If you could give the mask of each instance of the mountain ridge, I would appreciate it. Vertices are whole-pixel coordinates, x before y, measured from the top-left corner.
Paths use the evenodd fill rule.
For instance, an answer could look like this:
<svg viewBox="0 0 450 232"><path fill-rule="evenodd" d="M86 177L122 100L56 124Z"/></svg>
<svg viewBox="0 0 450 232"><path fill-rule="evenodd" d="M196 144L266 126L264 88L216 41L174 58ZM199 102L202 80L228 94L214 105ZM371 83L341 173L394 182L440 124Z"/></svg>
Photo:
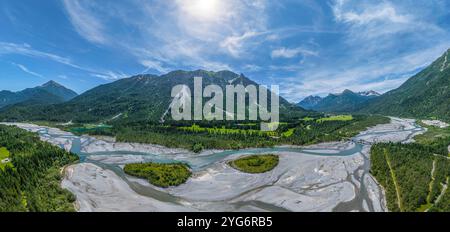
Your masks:
<svg viewBox="0 0 450 232"><path fill-rule="evenodd" d="M54 81L50 81L39 86L32 88L27 88L23 90L15 92L6 90L0 91L0 109L6 107L22 103L22 105L27 102L32 102L35 104L50 104L62 102L67 101L72 99L78 95L77 93L73 91Z"/></svg>
<svg viewBox="0 0 450 232"><path fill-rule="evenodd" d="M323 98L319 96L315 96L311 95L305 98L297 104L301 107L308 110L312 110L319 102L323 100Z"/></svg>
<svg viewBox="0 0 450 232"><path fill-rule="evenodd" d="M173 86L180 85L188 85L192 91L194 77L203 77L203 86L213 84L223 87L231 83L238 83L246 86L251 84L259 86L258 84L242 74L237 74L230 71L220 71L216 72L201 70L190 71L176 70L159 76L150 74L138 75L122 79L106 84L101 85L89 90L67 102L59 104L55 104L39 108L35 107L31 109L23 109L16 108L0 114L0 119L16 121L29 120L70 121L79 122L103 122L111 119L129 121L161 121L161 116L164 115L172 101L171 92ZM280 117L292 115L293 113L306 114L305 110L290 103L280 96Z"/></svg>
<svg viewBox="0 0 450 232"><path fill-rule="evenodd" d="M356 93L346 88L342 93L331 93L326 97L323 98L318 96L310 96L298 103L298 105L310 110L321 112L334 113L342 113L353 112L361 108L363 104L381 95L373 90L362 92Z"/></svg>
<svg viewBox="0 0 450 232"><path fill-rule="evenodd" d="M444 54L427 67L409 79L398 88L390 91L384 94L360 110L361 113L370 113L383 114L393 116L404 117L427 118L435 118L450 121L450 63L450 48Z"/></svg>

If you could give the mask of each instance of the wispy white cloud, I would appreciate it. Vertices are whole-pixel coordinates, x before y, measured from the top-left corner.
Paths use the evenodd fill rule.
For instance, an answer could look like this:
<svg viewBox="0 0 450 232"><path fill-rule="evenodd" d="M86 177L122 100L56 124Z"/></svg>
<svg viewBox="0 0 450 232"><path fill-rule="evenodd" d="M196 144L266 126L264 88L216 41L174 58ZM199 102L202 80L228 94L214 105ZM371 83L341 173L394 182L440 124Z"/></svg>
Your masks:
<svg viewBox="0 0 450 232"><path fill-rule="evenodd" d="M301 68L300 63L296 64L292 64L282 65L269 65L269 70L276 71L281 71L292 72L299 71Z"/></svg>
<svg viewBox="0 0 450 232"><path fill-rule="evenodd" d="M294 68L288 71L297 72L288 78L280 78L279 83L284 87L280 89L286 97L293 101L297 101L309 95L325 95L349 89L356 91L374 90L380 92L385 92L398 87L411 76L424 68L440 56L450 47L450 32L441 28L440 19L447 14L445 10L445 1L436 0L422 1L397 1L385 0L381 1L361 0L333 0L330 5L336 25L335 29L339 31L341 35L328 50L321 50L321 57L317 58L315 63L300 70ZM287 53L285 57L292 57L294 52L290 53L282 50L281 54ZM279 66L273 65L274 70L286 70L280 68L284 65Z"/></svg>
<svg viewBox="0 0 450 232"><path fill-rule="evenodd" d="M107 72L99 73L91 73L91 76L100 78L105 80L112 81L113 81L129 77L130 76L121 72L105 71Z"/></svg>
<svg viewBox="0 0 450 232"><path fill-rule="evenodd" d="M243 52L243 48L246 41L247 40L255 37L261 34L253 31L245 31L244 34L236 36L230 36L225 38L220 44L220 46L226 49L226 51L234 57L240 57Z"/></svg>
<svg viewBox="0 0 450 232"><path fill-rule="evenodd" d="M403 24L412 22L413 17L407 14L400 14L394 6L394 5L388 2L384 1L374 5L364 7L359 11L352 9L345 10L346 3L351 4L350 1L342 0L337 0L333 7L333 11L335 16L338 21L342 21L348 23L354 23L360 25L364 25L369 24L375 22L381 22L398 23Z"/></svg>
<svg viewBox="0 0 450 232"><path fill-rule="evenodd" d="M207 70L218 71L226 70L233 71L234 71L234 67L233 69L230 65L222 63L223 62L218 62L210 61L202 60L204 61L200 61L199 66Z"/></svg>
<svg viewBox="0 0 450 232"><path fill-rule="evenodd" d="M11 24L16 24L18 20L17 14L13 9L6 7L2 7L0 10L2 13Z"/></svg>
<svg viewBox="0 0 450 232"><path fill-rule="evenodd" d="M103 71L91 68L78 65L74 63L71 59L57 55L52 53L39 50L35 49L28 44L19 44L3 42L0 42L0 56L2 55L15 54L33 58L37 58L50 60L54 62L69 66L73 68L87 72L92 74L91 76L97 77L106 80L114 80L126 77L126 75L119 72L119 73L111 71ZM21 69L24 71L27 69Z"/></svg>
<svg viewBox="0 0 450 232"><path fill-rule="evenodd" d="M250 72L254 72L261 71L263 68L260 66L253 64L248 64L244 65L243 69L246 71Z"/></svg>
<svg viewBox="0 0 450 232"><path fill-rule="evenodd" d="M227 62L222 58L242 59L261 43L269 38L262 35L267 32L267 0L232 0L227 1L215 0L156 0L152 1L136 0L129 1L125 4L121 1L98 4L83 0L65 0L64 5L70 20L78 33L94 44L108 44L112 47L121 49L136 57L136 62L142 65L143 61L147 61L145 67L149 66L158 72L164 72L172 68L223 68L232 66ZM116 29L122 27L126 30L134 30L132 35L126 33L120 34L115 33Z"/></svg>
<svg viewBox="0 0 450 232"><path fill-rule="evenodd" d="M140 62L146 69L141 73L146 73L150 71L151 70L155 70L161 74L162 73L167 73L171 70L169 69L164 67L162 63L160 61L148 60L143 60Z"/></svg>
<svg viewBox="0 0 450 232"><path fill-rule="evenodd" d="M34 72L30 70L25 66L21 64L13 63L11 63L20 69L24 72L33 76L41 78L44 78L44 76L38 73Z"/></svg>
<svg viewBox="0 0 450 232"><path fill-rule="evenodd" d="M78 34L87 40L91 42L102 44L106 43L107 39L103 31L104 27L100 20L91 12L87 5L93 1L73 0L64 0L63 3L65 7L67 13L71 22Z"/></svg>
<svg viewBox="0 0 450 232"><path fill-rule="evenodd" d="M409 52L403 55L397 57L393 57L383 62L379 62L356 66L349 64L342 64L340 68L329 69L325 67L318 67L314 69L307 70L296 77L287 78L279 80L281 86L280 91L291 101L296 102L305 97L311 95L326 95L329 93L336 93L341 92L346 89L350 89L354 91L362 91L373 90L382 93L398 87L408 79L443 54L443 53L450 45L450 43L444 43L432 48L423 50Z"/></svg>
<svg viewBox="0 0 450 232"><path fill-rule="evenodd" d="M400 1L386 1L348 0L334 0L332 8L336 21L347 24L350 29L349 38L358 39L366 39L371 40L406 33L413 34L421 31L424 35L428 36L432 33L436 33L444 31L440 27L432 23L425 12L418 12L411 9L417 9L414 3L406 4ZM384 43L379 43L381 47Z"/></svg>
<svg viewBox="0 0 450 232"><path fill-rule="evenodd" d="M283 48L279 48L272 51L271 56L273 58L292 58L296 57L300 55L309 56L318 56L318 52L316 51L309 50L301 47L293 48L287 48L281 47Z"/></svg>
<svg viewBox="0 0 450 232"><path fill-rule="evenodd" d="M382 92L397 86L413 73L435 59L449 44L449 33L438 14L447 14L448 5L442 0L401 0L397 1L389 0L378 1L368 0L330 0L325 2L312 0L296 1L240 0L138 0L116 1L64 0L62 6L75 32L92 44L87 49L104 54L121 54L127 69L133 69L137 65L130 65L130 58L145 72L165 73L175 69L206 69L215 71L227 69L247 72L264 84L271 81L282 84L283 95L294 100L306 94L323 94L340 91L344 88L352 88L356 91L370 88ZM115 80L126 76L117 64L112 70L94 67L98 64L85 65L89 60L80 59L72 60L77 56L67 53L70 58L36 49L26 44L0 43L0 54L20 54L28 57L47 59L84 71L90 76L107 80ZM297 7L304 17L296 19L292 7ZM64 49L58 47L58 53Z"/></svg>
<svg viewBox="0 0 450 232"><path fill-rule="evenodd" d="M63 64L71 66L76 68L80 68L80 67L72 63L70 59L54 54L37 50L32 48L29 44L19 44L3 42L0 42L0 55L5 54L17 54L35 58L43 58L47 59Z"/></svg>

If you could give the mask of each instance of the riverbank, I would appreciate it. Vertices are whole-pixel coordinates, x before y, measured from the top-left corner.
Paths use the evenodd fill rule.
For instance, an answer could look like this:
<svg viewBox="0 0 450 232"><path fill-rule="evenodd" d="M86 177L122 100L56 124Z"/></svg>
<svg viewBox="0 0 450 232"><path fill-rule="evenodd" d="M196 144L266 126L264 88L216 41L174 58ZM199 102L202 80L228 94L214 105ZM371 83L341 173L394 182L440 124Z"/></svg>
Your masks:
<svg viewBox="0 0 450 232"><path fill-rule="evenodd" d="M351 142L334 142L303 147L283 146L274 148L248 149L237 151L208 151L201 154L194 154L185 150L167 148L150 145L139 145L108 142L85 136L80 138L80 149L86 157L86 163L71 166L72 174L66 176L63 182L65 187L77 195L77 199L81 211L170 211L174 210L201 211L370 211L387 211L383 191L369 173L370 167L369 155L370 147L369 143L381 141L407 142L423 130L410 120L392 118L391 123L370 128L356 136L352 141L364 141L369 144L364 145ZM193 177L181 186L163 189L150 185L147 181L134 178L123 174L122 168L125 163L155 161L167 162L180 161L189 163L194 169ZM228 161L250 154L267 154L272 153L280 157L279 165L271 171L263 174L248 174L239 172L228 165ZM41 136L55 143L63 142L61 137L43 134ZM73 144L75 137L69 137Z"/></svg>
<svg viewBox="0 0 450 232"><path fill-rule="evenodd" d="M99 167L93 164L86 163L73 165L66 168L65 176L62 182L62 187L69 190L77 196L77 206L79 212L150 212L169 211L174 212L191 211L194 210L171 203L160 202L151 198L139 195L134 191L119 177L114 172Z"/></svg>

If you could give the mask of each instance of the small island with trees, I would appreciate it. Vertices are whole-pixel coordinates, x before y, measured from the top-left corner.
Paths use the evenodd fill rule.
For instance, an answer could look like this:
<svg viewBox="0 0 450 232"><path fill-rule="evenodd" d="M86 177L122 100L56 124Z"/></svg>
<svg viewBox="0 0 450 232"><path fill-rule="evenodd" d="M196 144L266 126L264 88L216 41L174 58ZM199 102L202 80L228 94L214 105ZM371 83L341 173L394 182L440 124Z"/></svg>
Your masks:
<svg viewBox="0 0 450 232"><path fill-rule="evenodd" d="M169 164L157 163L134 163L125 165L124 170L126 174L140 178L147 179L151 184L159 187L166 188L174 186L178 186L186 182L190 178L192 174L190 169L188 165L183 163L173 163Z"/></svg>
<svg viewBox="0 0 450 232"><path fill-rule="evenodd" d="M242 172L254 174L263 173L268 172L272 170L278 165L279 161L279 157L275 155L271 154L266 154L268 155L254 155L245 157L235 160L229 162L228 164L232 167Z"/></svg>

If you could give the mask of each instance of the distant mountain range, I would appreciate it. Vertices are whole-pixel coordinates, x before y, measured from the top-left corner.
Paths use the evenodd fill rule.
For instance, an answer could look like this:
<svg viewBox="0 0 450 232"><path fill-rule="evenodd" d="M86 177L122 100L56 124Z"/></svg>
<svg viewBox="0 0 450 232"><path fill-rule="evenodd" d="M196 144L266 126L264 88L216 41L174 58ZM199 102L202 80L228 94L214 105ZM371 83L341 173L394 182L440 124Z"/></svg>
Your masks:
<svg viewBox="0 0 450 232"><path fill-rule="evenodd" d="M323 99L322 97L318 96L312 96L312 95L307 97L297 104L301 107L308 110L314 110L314 107L320 103Z"/></svg>
<svg viewBox="0 0 450 232"><path fill-rule="evenodd" d="M403 117L424 118L436 118L450 121L450 48L448 51L429 66L411 78L398 88L387 93L376 99L365 107L360 110L364 113L373 113Z"/></svg>
<svg viewBox="0 0 450 232"><path fill-rule="evenodd" d="M242 84L245 86L252 84L258 86L258 84L244 76L228 71L212 72L200 70L197 71L174 71L162 76L150 75L141 75L123 79L107 84L96 87L82 94L67 102L45 106L27 107L13 107L4 112L0 112L0 120L7 121L40 120L86 122L102 122L114 120L137 121L160 121L166 114L172 100L171 93L172 87L182 84L187 85L193 90L194 77L203 77L203 86L212 84L219 85L224 89L227 84ZM307 112L303 109L291 103L280 97L280 117L290 117L294 115L305 115Z"/></svg>
<svg viewBox="0 0 450 232"><path fill-rule="evenodd" d="M314 96L310 96L301 101L298 105L307 109L322 112L341 112L373 114L379 114L391 116L418 118L434 118L446 121L450 121L450 48L439 58L426 68L411 78L398 88L381 95L373 91L355 93L349 90L347 90L340 94L331 94L324 98Z"/></svg>
<svg viewBox="0 0 450 232"><path fill-rule="evenodd" d="M3 91L0 92L0 108L2 108L18 104L23 105L49 104L61 103L72 99L76 97L77 93L53 81L50 81L40 86L33 88L29 88L19 92Z"/></svg>
<svg viewBox="0 0 450 232"><path fill-rule="evenodd" d="M310 96L298 103L299 106L309 110L312 110L320 112L353 112L358 110L363 107L364 104L373 99L381 95L374 91L361 92L357 93L353 92L350 90L346 90L339 94L330 94L324 98L317 96Z"/></svg>

